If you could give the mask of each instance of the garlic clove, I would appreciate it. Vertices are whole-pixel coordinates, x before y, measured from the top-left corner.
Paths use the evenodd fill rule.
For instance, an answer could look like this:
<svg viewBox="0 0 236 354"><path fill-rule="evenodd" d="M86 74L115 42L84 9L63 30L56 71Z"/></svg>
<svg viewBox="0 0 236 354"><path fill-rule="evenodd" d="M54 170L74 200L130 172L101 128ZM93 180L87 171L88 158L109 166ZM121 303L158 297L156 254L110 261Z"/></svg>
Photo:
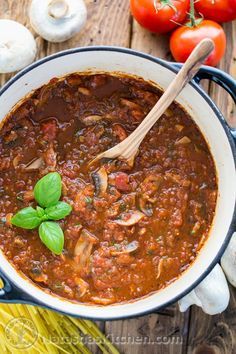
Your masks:
<svg viewBox="0 0 236 354"><path fill-rule="evenodd" d="M229 282L235 287L236 287L236 233L234 233L226 250L221 259L221 265L226 276Z"/></svg>
<svg viewBox="0 0 236 354"><path fill-rule="evenodd" d="M211 272L196 288L184 297L178 302L181 313L182 312L186 311L190 306L194 304L202 308L204 312L210 315L214 315L223 312L227 307L229 302L230 296L228 285L223 271L218 263Z"/></svg>
<svg viewBox="0 0 236 354"><path fill-rule="evenodd" d="M36 54L36 43L33 36L27 28L21 24L15 21L5 19L1 19L0 22L0 73L8 73L16 71L21 69L33 62Z"/></svg>
<svg viewBox="0 0 236 354"><path fill-rule="evenodd" d="M201 307L201 302L200 300L195 293L195 291L193 290L183 298L178 301L180 311L183 312L187 311L190 306L194 304L200 307Z"/></svg>
<svg viewBox="0 0 236 354"><path fill-rule="evenodd" d="M53 42L62 42L67 40L80 31L84 25L87 19L87 10L85 4L83 0L32 0L29 13L31 25L38 34L46 40Z"/></svg>

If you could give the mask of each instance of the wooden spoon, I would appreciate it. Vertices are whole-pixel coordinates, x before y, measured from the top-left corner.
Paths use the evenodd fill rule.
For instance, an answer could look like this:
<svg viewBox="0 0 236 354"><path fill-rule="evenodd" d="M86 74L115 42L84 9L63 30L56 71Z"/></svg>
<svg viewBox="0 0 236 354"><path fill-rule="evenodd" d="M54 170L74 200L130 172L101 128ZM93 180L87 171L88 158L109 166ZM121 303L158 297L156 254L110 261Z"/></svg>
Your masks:
<svg viewBox="0 0 236 354"><path fill-rule="evenodd" d="M183 66L169 86L155 105L138 127L123 141L110 149L98 155L92 162L92 163L102 158L110 158L108 159L117 158L127 160L132 160L136 154L142 141L148 132L171 104L186 85L195 75L204 61L214 49L214 42L210 39L204 39L197 45Z"/></svg>

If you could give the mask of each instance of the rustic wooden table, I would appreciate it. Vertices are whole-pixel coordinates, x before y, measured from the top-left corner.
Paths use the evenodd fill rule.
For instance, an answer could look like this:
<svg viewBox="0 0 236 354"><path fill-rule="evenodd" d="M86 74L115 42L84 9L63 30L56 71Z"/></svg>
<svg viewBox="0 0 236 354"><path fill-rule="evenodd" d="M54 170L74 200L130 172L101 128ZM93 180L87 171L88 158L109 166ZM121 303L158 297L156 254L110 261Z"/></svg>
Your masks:
<svg viewBox="0 0 236 354"><path fill-rule="evenodd" d="M229 307L223 314L216 316L207 316L199 308L195 307L183 314L179 312L177 305L173 305L159 314L153 314L135 319L120 321L98 323L100 327L116 345L122 353L141 353L166 353L225 354L236 353L236 290L231 289L231 301ZM157 36L149 33L141 28L130 16L128 0L86 0L89 14L86 26L82 32L72 39L61 44L48 43L36 35L38 50L37 59L67 48L92 45L108 45L128 47L151 54L164 59L171 60L168 44L168 36ZM8 18L16 20L30 28L27 13L30 0L0 0L0 18ZM211 83L204 82L203 85L224 114L229 123L236 127L236 108L229 96L220 88ZM223 25L227 35L227 49L226 54L219 67L229 73L236 78L236 22ZM5 75L0 75L0 84L4 83L10 76Z"/></svg>

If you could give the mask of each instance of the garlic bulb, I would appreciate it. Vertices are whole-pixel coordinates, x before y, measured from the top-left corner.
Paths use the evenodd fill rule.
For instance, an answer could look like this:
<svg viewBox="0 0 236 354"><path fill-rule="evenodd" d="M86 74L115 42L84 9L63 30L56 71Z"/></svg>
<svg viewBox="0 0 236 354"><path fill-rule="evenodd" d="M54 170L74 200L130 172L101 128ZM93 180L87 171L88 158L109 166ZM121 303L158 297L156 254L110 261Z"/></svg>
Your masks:
<svg viewBox="0 0 236 354"><path fill-rule="evenodd" d="M37 33L46 40L53 42L62 42L70 38L81 30L85 23L87 18L87 10L85 4L83 0L32 0L29 13L30 17L30 21L32 26Z"/></svg>
<svg viewBox="0 0 236 354"><path fill-rule="evenodd" d="M236 286L236 233L234 233L226 250L221 259L221 265L228 280L235 288Z"/></svg>
<svg viewBox="0 0 236 354"><path fill-rule="evenodd" d="M0 22L0 73L8 73L16 71L21 69L33 62L36 54L36 43L33 36L28 29L21 24L15 21L5 19L1 19Z"/></svg>
<svg viewBox="0 0 236 354"><path fill-rule="evenodd" d="M223 312L227 308L229 301L230 297L229 290L225 276L221 267L217 264L211 272L196 288L180 300L179 301L179 307L181 312L186 311L190 306L194 304L202 308L204 312L210 315L214 315Z"/></svg>

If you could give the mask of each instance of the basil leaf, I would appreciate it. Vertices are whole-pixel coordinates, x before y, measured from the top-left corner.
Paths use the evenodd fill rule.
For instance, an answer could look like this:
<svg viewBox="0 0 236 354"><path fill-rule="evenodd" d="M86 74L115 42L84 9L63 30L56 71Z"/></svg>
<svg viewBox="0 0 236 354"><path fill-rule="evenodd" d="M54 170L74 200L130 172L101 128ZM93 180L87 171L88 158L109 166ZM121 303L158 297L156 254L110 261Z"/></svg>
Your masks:
<svg viewBox="0 0 236 354"><path fill-rule="evenodd" d="M42 217L46 214L45 213L44 209L38 206L36 208L37 214L39 218L44 218Z"/></svg>
<svg viewBox="0 0 236 354"><path fill-rule="evenodd" d="M15 214L11 220L11 223L16 226L26 229L33 229L37 227L38 227L41 222L41 218L39 217L37 212L34 208L30 207L28 207L21 210Z"/></svg>
<svg viewBox="0 0 236 354"><path fill-rule="evenodd" d="M41 207L49 207L57 203L59 200L61 196L61 191L62 187L61 178L60 174L56 172L52 172L46 175L37 182L34 188L34 196L36 200Z"/></svg>
<svg viewBox="0 0 236 354"><path fill-rule="evenodd" d="M57 220L63 219L65 217L69 215L72 210L72 208L69 204L65 202L60 201L55 205L45 209L45 213L48 219Z"/></svg>
<svg viewBox="0 0 236 354"><path fill-rule="evenodd" d="M48 249L57 255L60 255L62 252L64 244L64 236L63 232L61 228L57 223L51 221L42 222L39 228L39 235L41 240L45 245Z"/></svg>

